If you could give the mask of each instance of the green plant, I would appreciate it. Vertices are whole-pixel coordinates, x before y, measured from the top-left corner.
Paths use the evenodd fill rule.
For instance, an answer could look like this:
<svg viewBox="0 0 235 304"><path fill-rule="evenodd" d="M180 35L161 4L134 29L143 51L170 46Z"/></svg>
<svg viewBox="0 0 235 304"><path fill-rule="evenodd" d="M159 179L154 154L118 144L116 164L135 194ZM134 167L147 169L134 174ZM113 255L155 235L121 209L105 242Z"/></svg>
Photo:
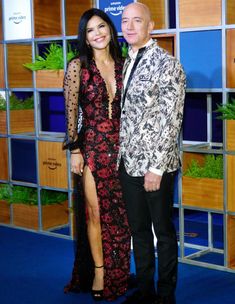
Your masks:
<svg viewBox="0 0 235 304"><path fill-rule="evenodd" d="M31 96L25 99L24 100L19 98L13 93L12 93L9 98L10 104L10 110L16 110L29 109L33 109L34 107L34 100L33 96ZM0 95L0 110L6 110L6 99L4 98Z"/></svg>
<svg viewBox="0 0 235 304"><path fill-rule="evenodd" d="M221 105L217 105L217 109L215 111L216 113L220 113L221 115L217 117L218 119L229 120L235 120L235 99L232 99L231 102Z"/></svg>
<svg viewBox="0 0 235 304"><path fill-rule="evenodd" d="M204 165L200 165L197 160L193 159L191 163L187 169L184 173L184 176L187 176L197 178L208 178L223 179L223 156L219 155L218 156L212 155L206 155Z"/></svg>
<svg viewBox="0 0 235 304"><path fill-rule="evenodd" d="M9 202L9 201L11 194L11 188L9 184L1 184L0 187L0 200L3 200Z"/></svg>
<svg viewBox="0 0 235 304"><path fill-rule="evenodd" d="M54 204L61 203L67 200L68 199L67 194L63 192L55 191L50 190L42 189L41 194L41 201L42 205L49 205Z"/></svg>
<svg viewBox="0 0 235 304"><path fill-rule="evenodd" d="M11 186L7 184L3 184L1 185L0 186L0 200L5 200L10 203L14 204L21 203L28 205L38 205L37 189L35 188L26 187L22 186L17 186L15 185ZM48 205L57 204L63 202L68 199L67 198L67 194L62 192L43 189L41 191L41 204L44 205Z"/></svg>
<svg viewBox="0 0 235 304"><path fill-rule="evenodd" d="M21 203L29 205L37 205L37 192L35 188L26 187L22 186L13 186L12 189L12 195L11 195L9 200L11 204L17 203Z"/></svg>
<svg viewBox="0 0 235 304"><path fill-rule="evenodd" d="M63 48L60 44L53 43L49 45L49 47L43 52L42 56L38 55L36 56L35 61L31 63L27 63L23 64L23 66L33 71L42 70L59 70L64 68L64 63ZM73 50L70 44L68 44L67 61L68 62L72 59L77 56L78 52L75 50Z"/></svg>
<svg viewBox="0 0 235 304"><path fill-rule="evenodd" d="M124 42L123 41L121 48L122 53L122 57L126 58L128 54L128 45Z"/></svg>

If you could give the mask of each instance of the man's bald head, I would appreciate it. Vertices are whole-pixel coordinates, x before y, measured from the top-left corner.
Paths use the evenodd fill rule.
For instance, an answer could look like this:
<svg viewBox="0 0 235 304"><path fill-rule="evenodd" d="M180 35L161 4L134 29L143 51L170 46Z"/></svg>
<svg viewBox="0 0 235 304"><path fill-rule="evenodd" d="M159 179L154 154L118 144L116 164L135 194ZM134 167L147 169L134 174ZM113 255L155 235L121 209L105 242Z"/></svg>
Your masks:
<svg viewBox="0 0 235 304"><path fill-rule="evenodd" d="M125 38L134 51L135 51L144 46L148 42L150 38L150 34L154 27L154 23L151 19L151 14L149 8L145 4L138 2L132 3L126 6L123 12L122 17L122 30L124 38Z"/></svg>
<svg viewBox="0 0 235 304"><path fill-rule="evenodd" d="M125 10L131 9L134 8L134 9L136 8L142 10L143 14L144 14L148 21L151 21L152 19L150 10L147 5L144 4L140 2L134 2L136 3L131 3L126 6L125 7L123 12L124 14Z"/></svg>

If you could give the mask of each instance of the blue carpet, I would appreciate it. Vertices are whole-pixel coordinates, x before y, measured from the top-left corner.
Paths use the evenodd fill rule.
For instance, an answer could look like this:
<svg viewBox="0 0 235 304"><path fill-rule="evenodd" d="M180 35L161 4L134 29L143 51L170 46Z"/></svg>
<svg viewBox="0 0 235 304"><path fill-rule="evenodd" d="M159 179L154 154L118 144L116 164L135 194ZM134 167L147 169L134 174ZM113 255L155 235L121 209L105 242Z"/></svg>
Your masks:
<svg viewBox="0 0 235 304"><path fill-rule="evenodd" d="M0 226L0 304L91 304L93 302L89 294L69 294L65 295L63 292L63 286L69 281L73 262L73 245L72 241L11 228ZM235 303L235 274L222 271L208 269L200 267L179 263L179 281L177 289L177 304L200 304L204 303L219 304L230 304ZM123 297L112 303L119 304L123 299ZM132 261L132 270L133 272L134 266Z"/></svg>

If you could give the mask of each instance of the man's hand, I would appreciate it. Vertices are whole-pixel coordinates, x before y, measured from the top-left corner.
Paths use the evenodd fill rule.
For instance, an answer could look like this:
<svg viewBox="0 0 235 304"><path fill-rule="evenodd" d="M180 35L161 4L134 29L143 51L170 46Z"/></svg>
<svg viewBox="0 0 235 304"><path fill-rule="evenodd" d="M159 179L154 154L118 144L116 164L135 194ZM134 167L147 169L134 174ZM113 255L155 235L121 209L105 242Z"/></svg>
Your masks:
<svg viewBox="0 0 235 304"><path fill-rule="evenodd" d="M148 170L144 177L144 187L147 192L159 190L160 188L160 187L162 176L156 174L149 171Z"/></svg>

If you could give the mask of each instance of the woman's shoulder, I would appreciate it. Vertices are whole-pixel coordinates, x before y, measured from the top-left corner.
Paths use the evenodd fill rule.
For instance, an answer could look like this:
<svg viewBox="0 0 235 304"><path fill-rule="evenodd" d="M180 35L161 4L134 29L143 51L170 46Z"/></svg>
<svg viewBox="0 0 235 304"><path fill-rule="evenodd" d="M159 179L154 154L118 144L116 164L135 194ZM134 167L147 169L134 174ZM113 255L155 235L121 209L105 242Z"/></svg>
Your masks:
<svg viewBox="0 0 235 304"><path fill-rule="evenodd" d="M80 69L81 65L81 62L79 57L75 57L77 58L73 58L73 59L69 61L68 66L71 67L79 67Z"/></svg>

